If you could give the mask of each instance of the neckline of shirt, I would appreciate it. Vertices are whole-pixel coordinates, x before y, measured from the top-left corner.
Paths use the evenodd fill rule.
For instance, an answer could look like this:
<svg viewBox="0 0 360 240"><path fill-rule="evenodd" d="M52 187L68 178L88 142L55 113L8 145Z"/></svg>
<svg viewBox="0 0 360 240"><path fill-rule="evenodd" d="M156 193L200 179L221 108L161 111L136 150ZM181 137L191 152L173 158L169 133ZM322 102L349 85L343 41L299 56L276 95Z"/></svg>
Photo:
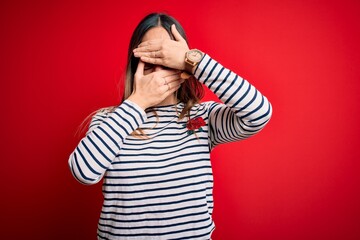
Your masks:
<svg viewBox="0 0 360 240"><path fill-rule="evenodd" d="M176 108L180 109L178 108L183 108L184 104L183 102L179 102L175 104L164 105L160 106L154 106L147 109L146 110L146 111L151 110L175 110Z"/></svg>

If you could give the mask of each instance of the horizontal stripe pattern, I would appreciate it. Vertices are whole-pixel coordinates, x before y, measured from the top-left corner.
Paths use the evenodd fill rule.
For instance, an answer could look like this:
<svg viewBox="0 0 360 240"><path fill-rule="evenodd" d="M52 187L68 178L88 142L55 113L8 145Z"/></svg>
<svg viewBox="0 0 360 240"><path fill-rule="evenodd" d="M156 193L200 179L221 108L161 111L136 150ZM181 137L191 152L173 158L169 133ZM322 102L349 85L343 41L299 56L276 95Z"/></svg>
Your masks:
<svg viewBox="0 0 360 240"><path fill-rule="evenodd" d="M105 172L113 162L122 146L126 137L127 136L136 129L146 120L146 115L140 107L130 101L124 101L120 106L116 108L114 112L110 113L103 111L96 114L92 119L89 130L84 138L80 142L69 158L69 163L72 174L78 181L84 184L93 184L100 181Z"/></svg>
<svg viewBox="0 0 360 240"><path fill-rule="evenodd" d="M206 54L198 66L195 72L195 77L215 93L224 104L216 103L211 104L208 118L209 117L211 148L219 144L245 139L250 137L259 132L268 122L272 114L272 108L270 103L253 85L230 70L225 68Z"/></svg>
<svg viewBox="0 0 360 240"><path fill-rule="evenodd" d="M210 159L211 149L218 144L245 139L259 132L268 121L271 115L271 105L264 96L245 80L206 55L197 68L195 76L215 93L225 104L213 102L206 102L193 106L190 112L190 118L202 117L207 124L194 134L189 134L186 127L187 117L179 121L178 116L184 107L184 103L168 106L153 107L144 111L135 104L127 100L117 107L114 112L101 111L94 116L90 124L89 130L69 158L70 169L77 180L85 184L94 184L103 178L103 189L104 201L98 225L98 239L145 240L174 239L210 239L215 226L212 220L213 202L213 178ZM147 135L149 139L140 139L129 134L140 126Z"/></svg>

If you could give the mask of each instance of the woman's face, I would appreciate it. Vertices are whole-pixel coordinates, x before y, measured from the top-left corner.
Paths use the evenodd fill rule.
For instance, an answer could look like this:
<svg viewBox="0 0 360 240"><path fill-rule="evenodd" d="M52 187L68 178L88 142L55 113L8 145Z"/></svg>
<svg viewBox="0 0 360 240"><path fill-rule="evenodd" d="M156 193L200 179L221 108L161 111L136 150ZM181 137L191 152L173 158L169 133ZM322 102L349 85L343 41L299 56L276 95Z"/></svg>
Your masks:
<svg viewBox="0 0 360 240"><path fill-rule="evenodd" d="M158 39L171 39L167 31L162 27L155 27L148 30L143 37L142 42ZM145 63L144 71L144 75L150 74L150 73L161 70L162 69L167 69L163 66L159 65L154 65L149 63Z"/></svg>

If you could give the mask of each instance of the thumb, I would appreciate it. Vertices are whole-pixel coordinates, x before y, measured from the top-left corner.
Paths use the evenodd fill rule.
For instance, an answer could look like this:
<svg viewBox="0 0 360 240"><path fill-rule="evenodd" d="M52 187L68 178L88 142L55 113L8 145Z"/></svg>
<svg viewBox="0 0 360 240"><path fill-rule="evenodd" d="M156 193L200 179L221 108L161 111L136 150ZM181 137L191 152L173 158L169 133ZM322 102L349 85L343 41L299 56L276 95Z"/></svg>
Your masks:
<svg viewBox="0 0 360 240"><path fill-rule="evenodd" d="M172 33L174 36L176 41L182 42L186 42L185 40L178 31L174 23L173 25L172 23L171 28Z"/></svg>

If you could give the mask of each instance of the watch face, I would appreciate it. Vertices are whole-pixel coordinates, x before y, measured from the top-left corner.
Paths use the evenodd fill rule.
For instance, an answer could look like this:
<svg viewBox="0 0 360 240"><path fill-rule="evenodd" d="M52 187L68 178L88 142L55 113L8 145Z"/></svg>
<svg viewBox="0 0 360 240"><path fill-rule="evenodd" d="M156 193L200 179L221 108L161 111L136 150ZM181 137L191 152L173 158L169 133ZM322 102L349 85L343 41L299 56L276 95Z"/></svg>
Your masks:
<svg viewBox="0 0 360 240"><path fill-rule="evenodd" d="M192 50L190 50L187 55L187 57L190 61L195 62L200 62L201 58L202 60L203 55L204 54L200 51L196 49Z"/></svg>

